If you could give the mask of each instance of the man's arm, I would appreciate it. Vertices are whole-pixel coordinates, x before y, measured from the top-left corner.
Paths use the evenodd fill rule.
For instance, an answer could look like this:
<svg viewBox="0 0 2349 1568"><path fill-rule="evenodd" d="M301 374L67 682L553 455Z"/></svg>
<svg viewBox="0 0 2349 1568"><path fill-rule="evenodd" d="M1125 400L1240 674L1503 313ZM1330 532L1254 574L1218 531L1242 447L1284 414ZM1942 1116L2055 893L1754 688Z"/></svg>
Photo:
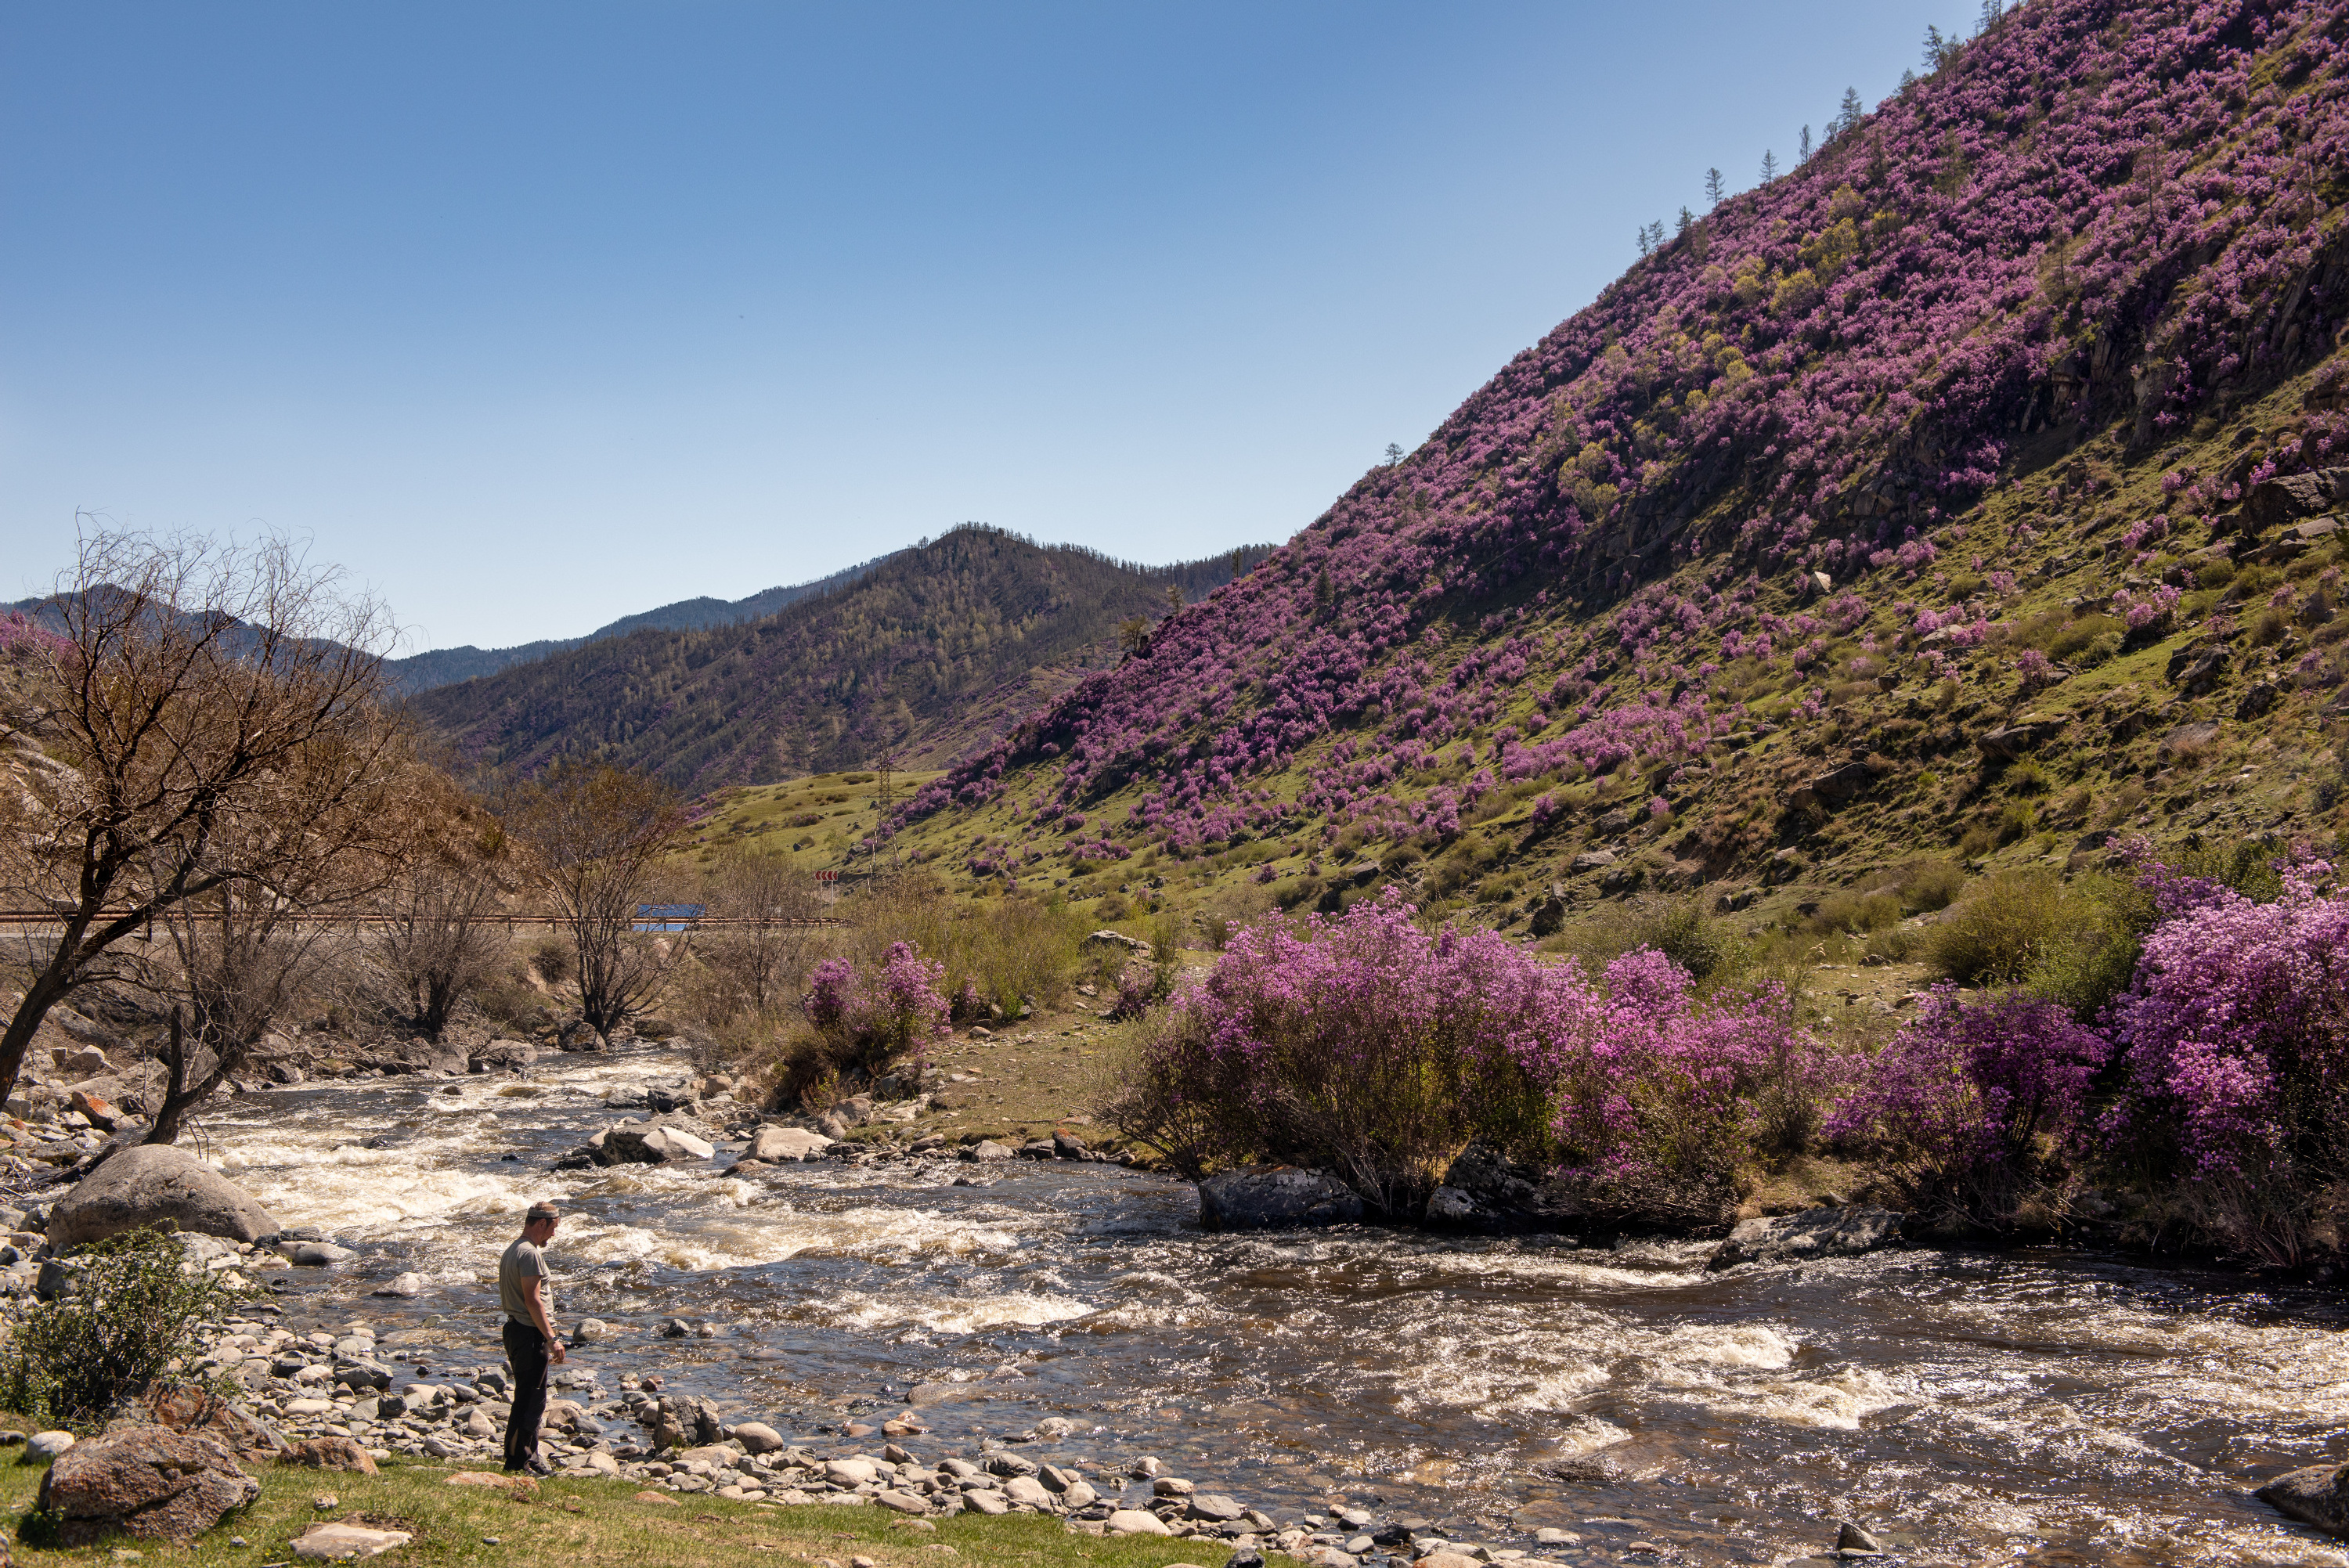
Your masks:
<svg viewBox="0 0 2349 1568"><path fill-rule="evenodd" d="M528 1298L533 1322L551 1347L551 1360L561 1364L565 1358L565 1348L553 1327L549 1308L551 1295L551 1279L543 1273L534 1276Z"/></svg>

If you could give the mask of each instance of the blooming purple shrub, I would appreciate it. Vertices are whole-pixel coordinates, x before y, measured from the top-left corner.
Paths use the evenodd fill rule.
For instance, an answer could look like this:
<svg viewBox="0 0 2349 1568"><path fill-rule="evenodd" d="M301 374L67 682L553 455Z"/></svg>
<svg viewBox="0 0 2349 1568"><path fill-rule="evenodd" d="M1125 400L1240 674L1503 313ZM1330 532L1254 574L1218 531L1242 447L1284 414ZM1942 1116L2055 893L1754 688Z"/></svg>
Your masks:
<svg viewBox="0 0 2349 1568"><path fill-rule="evenodd" d="M1946 984L1935 986L1920 1013L1868 1065L1855 1090L1837 1106L1826 1131L1909 1177L1921 1201L1949 1205L1984 1223L2004 1224L2027 1187L2053 1177L2076 1148L2093 1081L2112 1053L2112 1044L2055 1004L2016 992L1967 996Z"/></svg>
<svg viewBox="0 0 2349 1568"><path fill-rule="evenodd" d="M2132 1135L2150 1160L2174 1150L2195 1172L2271 1184L2342 1174L2349 1141L2349 902L2316 892L2321 862L2285 867L2281 897L2264 904L2199 878L2160 894L2168 916L2146 937L2135 983L2112 1008L2115 1031L2125 1050L2128 1090L2109 1125Z"/></svg>
<svg viewBox="0 0 2349 1568"><path fill-rule="evenodd" d="M1213 972L1181 987L1150 1035L1112 1114L1128 1131L1155 1144L1194 1176L1210 1166L1266 1158L1329 1168L1392 1215L1414 1212L1455 1150L1475 1138L1609 1193L1636 1192L1645 1212L1715 1219L1787 1091L1812 1093L1825 1052L1790 1021L1781 995L1697 1001L1685 970L1645 949L1618 959L1595 984L1577 963L1540 961L1490 931L1423 930L1394 889L1334 916L1247 926L1233 935Z"/></svg>
<svg viewBox="0 0 2349 1568"><path fill-rule="evenodd" d="M949 1029L950 1006L941 989L946 978L945 965L922 959L910 943L893 943L874 975L863 976L849 958L823 960L812 973L802 1007L812 1036L802 1043L790 1074L801 1097L844 1073L858 1073L875 1078L909 1055L919 1053L931 1038Z"/></svg>

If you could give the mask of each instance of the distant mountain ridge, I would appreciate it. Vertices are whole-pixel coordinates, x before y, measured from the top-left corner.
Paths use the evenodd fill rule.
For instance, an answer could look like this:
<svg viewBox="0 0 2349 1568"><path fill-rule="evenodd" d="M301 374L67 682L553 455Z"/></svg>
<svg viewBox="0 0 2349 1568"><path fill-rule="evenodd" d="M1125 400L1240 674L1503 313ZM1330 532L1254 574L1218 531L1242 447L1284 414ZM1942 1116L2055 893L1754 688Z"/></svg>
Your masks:
<svg viewBox="0 0 2349 1568"><path fill-rule="evenodd" d="M386 662L385 669L396 690L409 696L490 675L590 644L647 628L676 631L698 630L761 619L809 596L827 593L853 582L901 552L892 552L811 582L773 588L731 602L703 595L619 618L578 638L543 640L505 648L483 649L470 645L432 650Z"/></svg>
<svg viewBox="0 0 2349 1568"><path fill-rule="evenodd" d="M1122 631L1137 631L1171 613L1171 594L1190 604L1263 559L1271 546L1247 546L1210 560L1152 567L1115 561L1081 546L1046 546L1000 530L967 524L929 543L884 558L827 593L804 593L761 620L685 628L642 626L624 636L600 638L479 678L425 690L413 698L413 711L466 761L529 773L563 756L595 756L657 773L683 788L702 790L865 764L887 753L902 767L940 766L989 741L1088 675L1118 662Z"/></svg>

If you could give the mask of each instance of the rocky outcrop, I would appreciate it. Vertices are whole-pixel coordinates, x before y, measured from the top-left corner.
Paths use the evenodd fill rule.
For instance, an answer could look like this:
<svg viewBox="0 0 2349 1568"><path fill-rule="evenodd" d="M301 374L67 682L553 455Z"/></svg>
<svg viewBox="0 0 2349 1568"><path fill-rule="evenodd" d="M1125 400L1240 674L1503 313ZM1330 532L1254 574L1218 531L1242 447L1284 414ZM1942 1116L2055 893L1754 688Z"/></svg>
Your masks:
<svg viewBox="0 0 2349 1568"><path fill-rule="evenodd" d="M51 1246L61 1249L105 1238L130 1229L169 1222L172 1227L247 1243L280 1231L280 1224L252 1196L186 1152L171 1146L152 1145L129 1148L109 1158L56 1203L49 1217L47 1233Z"/></svg>
<svg viewBox="0 0 2349 1568"><path fill-rule="evenodd" d="M2306 1467L2288 1473L2257 1490L2256 1496L2290 1518L2339 1534L2349 1535L2349 1464Z"/></svg>
<svg viewBox="0 0 2349 1568"><path fill-rule="evenodd" d="M603 1132L598 1164L608 1165L626 1163L663 1164L710 1159L714 1152L714 1145L680 1127L652 1121L621 1123Z"/></svg>
<svg viewBox="0 0 2349 1568"><path fill-rule="evenodd" d="M1214 1231L1327 1225L1360 1222L1366 1209L1361 1197L1341 1182L1323 1173L1286 1167L1253 1167L1219 1173L1198 1184L1202 1224Z"/></svg>
<svg viewBox="0 0 2349 1568"><path fill-rule="evenodd" d="M1493 1233L1606 1231L1705 1231L1726 1226L1733 1216L1736 1196L1732 1189L1653 1180L1612 1181L1556 1174L1511 1161L1502 1151L1480 1141L1472 1143L1455 1159L1428 1204L1424 1218L1433 1226Z"/></svg>
<svg viewBox="0 0 2349 1568"><path fill-rule="evenodd" d="M1749 1263L1787 1263L1866 1253L1898 1242L1904 1217L1900 1212L1858 1204L1847 1208L1821 1207L1785 1216L1752 1219L1740 1222L1707 1262L1708 1269L1718 1270Z"/></svg>
<svg viewBox="0 0 2349 1568"><path fill-rule="evenodd" d="M259 1495L260 1483L245 1473L230 1449L209 1437L140 1425L76 1444L57 1459L41 1482L37 1507L57 1520L59 1543L82 1546L115 1532L186 1544L216 1524L224 1512L249 1503Z"/></svg>

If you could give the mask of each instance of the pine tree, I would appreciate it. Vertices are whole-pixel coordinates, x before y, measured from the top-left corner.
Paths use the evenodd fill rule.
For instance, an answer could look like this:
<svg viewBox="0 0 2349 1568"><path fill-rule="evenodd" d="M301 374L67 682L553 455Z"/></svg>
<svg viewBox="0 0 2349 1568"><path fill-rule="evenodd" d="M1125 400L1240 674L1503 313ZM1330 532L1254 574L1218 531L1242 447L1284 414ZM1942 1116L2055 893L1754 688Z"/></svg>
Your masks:
<svg viewBox="0 0 2349 1568"><path fill-rule="evenodd" d="M2002 18L2005 11L2004 0L1982 0L1979 31L1986 33Z"/></svg>
<svg viewBox="0 0 2349 1568"><path fill-rule="evenodd" d="M1640 253L1642 257L1649 255L1651 250L1649 228L1643 222L1637 231L1637 242Z"/></svg>
<svg viewBox="0 0 2349 1568"><path fill-rule="evenodd" d="M1847 87L1841 102L1836 127L1836 135L1857 129L1865 116L1862 101L1855 88Z"/></svg>
<svg viewBox="0 0 2349 1568"><path fill-rule="evenodd" d="M1391 442L1387 446L1384 452L1385 466L1392 467L1400 463L1405 454L1402 449L1398 444Z"/></svg>
<svg viewBox="0 0 2349 1568"><path fill-rule="evenodd" d="M1958 46L1958 39L1941 34L1936 26L1928 25L1924 43L1924 63L1929 74L1939 70L1954 59Z"/></svg>
<svg viewBox="0 0 2349 1568"><path fill-rule="evenodd" d="M1798 163L1807 163L1814 153L1811 129L1806 123L1801 129L1798 145Z"/></svg>
<svg viewBox="0 0 2349 1568"><path fill-rule="evenodd" d="M1676 221L1676 236L1686 236L1694 222L1694 216L1689 208L1684 205L1680 208Z"/></svg>
<svg viewBox="0 0 2349 1568"><path fill-rule="evenodd" d="M1774 183L1779 169L1773 151L1766 149L1761 167L1761 181L1763 185L1767 186Z"/></svg>
<svg viewBox="0 0 2349 1568"><path fill-rule="evenodd" d="M1709 209L1718 207L1725 195L1725 182L1719 168L1709 168L1706 173L1704 189Z"/></svg>

